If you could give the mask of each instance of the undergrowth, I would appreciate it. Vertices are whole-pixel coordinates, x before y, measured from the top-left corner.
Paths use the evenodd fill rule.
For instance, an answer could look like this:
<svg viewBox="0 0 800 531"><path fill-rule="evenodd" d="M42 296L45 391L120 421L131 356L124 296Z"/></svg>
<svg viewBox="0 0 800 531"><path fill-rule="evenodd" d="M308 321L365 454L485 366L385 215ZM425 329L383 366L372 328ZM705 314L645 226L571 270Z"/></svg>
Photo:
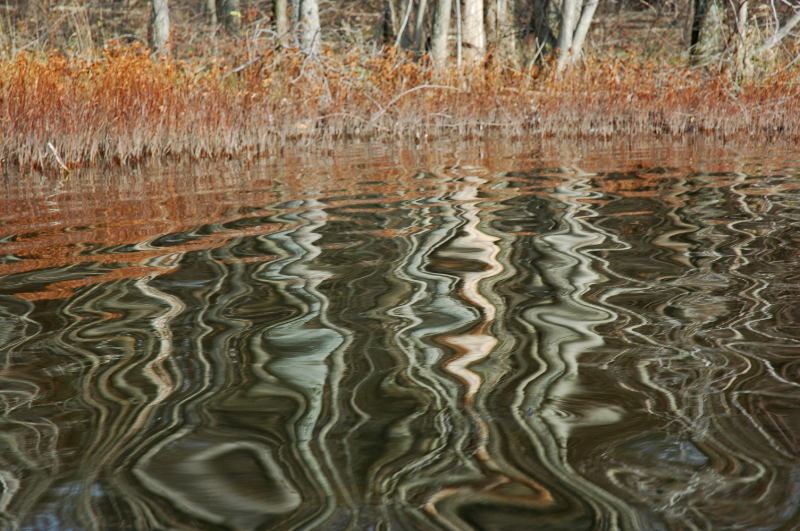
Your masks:
<svg viewBox="0 0 800 531"><path fill-rule="evenodd" d="M776 68L774 73L739 84L730 73L671 66L663 62L632 59L588 59L557 78L546 63L525 69L493 62L491 55L484 64L471 68L438 68L425 58L417 62L390 49L368 55L361 47L335 53L325 49L318 58L280 47L218 59L153 61L142 47L107 48L101 59L90 62L57 54L20 54L13 60L0 62L0 154L7 165L42 168L68 167L106 163L125 164L145 158L190 158L255 157L278 150L288 142L326 141L342 138L381 139L399 138L470 137L495 129L504 135L583 136L708 134L725 138L743 135L756 138L800 137L800 92L797 68Z"/></svg>

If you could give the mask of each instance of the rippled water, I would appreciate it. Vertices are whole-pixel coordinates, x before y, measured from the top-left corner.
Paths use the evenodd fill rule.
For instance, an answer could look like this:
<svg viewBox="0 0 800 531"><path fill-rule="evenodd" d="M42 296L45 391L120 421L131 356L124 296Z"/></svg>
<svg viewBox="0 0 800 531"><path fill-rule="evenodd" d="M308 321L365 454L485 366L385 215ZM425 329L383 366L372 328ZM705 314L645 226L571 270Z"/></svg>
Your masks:
<svg viewBox="0 0 800 531"><path fill-rule="evenodd" d="M305 156L294 154L248 166L234 163L77 174L64 181L53 175L3 176L0 242L0 512L3 529L60 530L284 530L615 530L800 530L800 156L721 146L584 147L504 145L498 142L461 147L445 144L410 149L364 146Z"/></svg>

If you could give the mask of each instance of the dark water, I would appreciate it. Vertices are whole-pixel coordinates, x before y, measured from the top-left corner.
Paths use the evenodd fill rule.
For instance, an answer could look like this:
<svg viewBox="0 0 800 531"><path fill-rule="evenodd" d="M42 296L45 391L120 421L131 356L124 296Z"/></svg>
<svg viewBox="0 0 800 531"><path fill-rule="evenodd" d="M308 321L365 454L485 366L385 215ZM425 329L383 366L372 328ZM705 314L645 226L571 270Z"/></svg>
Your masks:
<svg viewBox="0 0 800 531"><path fill-rule="evenodd" d="M248 167L236 164L79 173L64 182L54 175L4 176L0 239L0 528L35 530L317 530L800 530L800 158L790 153L717 146L585 147L582 151L492 143L464 148L442 145L410 150L370 147L269 160Z"/></svg>

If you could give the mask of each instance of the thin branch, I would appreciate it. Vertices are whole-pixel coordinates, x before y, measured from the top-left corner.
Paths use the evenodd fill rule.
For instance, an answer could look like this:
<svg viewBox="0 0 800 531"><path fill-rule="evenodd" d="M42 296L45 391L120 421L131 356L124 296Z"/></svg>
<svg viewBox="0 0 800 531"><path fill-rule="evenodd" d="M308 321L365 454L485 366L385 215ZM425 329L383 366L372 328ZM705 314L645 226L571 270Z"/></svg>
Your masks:
<svg viewBox="0 0 800 531"><path fill-rule="evenodd" d="M784 25L773 34L759 49L760 52L766 52L775 46L792 31L797 24L800 23L800 10L798 10L788 19Z"/></svg>
<svg viewBox="0 0 800 531"><path fill-rule="evenodd" d="M398 95L387 104L384 109L376 114L368 124L369 127L373 126L388 110L390 107L403 97L418 90L425 89L437 89L461 91L462 90L455 87L440 85L433 85L425 84L407 90Z"/></svg>
<svg viewBox="0 0 800 531"><path fill-rule="evenodd" d="M264 55L259 55L259 56L230 71L222 76L221 79L224 79L230 76L243 70L249 66L260 61L264 59Z"/></svg>

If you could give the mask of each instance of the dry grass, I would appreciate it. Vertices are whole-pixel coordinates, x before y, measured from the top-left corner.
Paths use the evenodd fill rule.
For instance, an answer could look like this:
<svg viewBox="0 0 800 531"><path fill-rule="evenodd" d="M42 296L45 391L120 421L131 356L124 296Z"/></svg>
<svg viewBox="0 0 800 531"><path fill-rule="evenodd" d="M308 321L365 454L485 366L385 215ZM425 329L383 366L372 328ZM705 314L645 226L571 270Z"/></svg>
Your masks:
<svg viewBox="0 0 800 531"><path fill-rule="evenodd" d="M527 134L580 136L709 134L726 138L741 135L762 138L780 135L791 138L800 137L800 87L797 69L787 68L740 86L728 74L676 67L653 61L588 60L562 79L553 78L547 66L524 70L489 62L471 70L437 69L426 60L414 62L391 51L367 54L361 47L312 59L292 50L267 48L260 55L252 50L223 60L152 61L143 49L134 47L106 50L101 60L89 62L60 55L19 54L14 60L0 62L0 119L2 123L0 154L9 165L56 169L59 165L49 142L67 166L113 163L124 164L146 158L253 157L278 150L288 142L326 141L341 138L429 138L447 135L476 136L495 129L512 136Z"/></svg>

